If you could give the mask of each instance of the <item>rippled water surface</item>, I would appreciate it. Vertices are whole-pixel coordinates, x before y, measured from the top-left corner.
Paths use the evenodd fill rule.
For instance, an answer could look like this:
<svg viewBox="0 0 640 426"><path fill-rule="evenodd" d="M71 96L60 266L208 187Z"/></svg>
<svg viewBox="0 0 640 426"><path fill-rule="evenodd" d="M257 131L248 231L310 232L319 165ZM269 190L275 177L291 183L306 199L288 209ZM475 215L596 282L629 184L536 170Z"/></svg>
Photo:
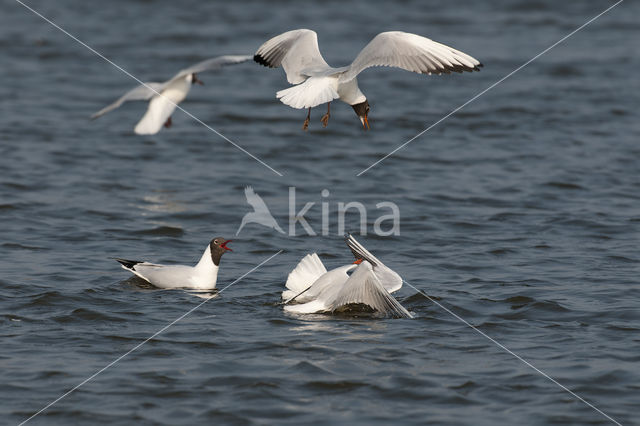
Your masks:
<svg viewBox="0 0 640 426"><path fill-rule="evenodd" d="M637 2L624 2L359 177L358 173L613 4L601 2L503 1L300 2L28 1L29 5L140 79L158 81L201 59L222 54L252 54L265 39L291 28L315 28L326 60L334 66L346 65L377 32L399 29L425 35L474 55L486 65L480 73L428 77L390 69L366 70L358 80L372 107L370 131L365 133L349 105L334 103L328 129L321 128L322 106L313 111L310 132L300 130L305 114L275 100L275 91L288 87L283 73L250 63L200 76L207 85L193 89L183 108L284 175L279 176L180 111L174 114L172 127L152 137L138 137L131 132L146 105L132 102L91 123L87 117L135 85L133 80L13 0L2 0L0 19L0 219L1 419L17 425L205 300L186 292L155 290L130 277L112 258L117 256L180 263L195 262L212 236L234 237L233 253L224 256L218 286L223 288L280 250L284 251L31 420L32 424L475 424L610 424L608 419L454 317L455 313L622 424L637 424L640 395L639 231L640 223L639 27ZM338 233L338 202L360 201L368 209L368 235L358 239L432 300L406 285L396 295L415 316L415 320L286 315L277 303L288 272L304 254L315 250L331 268L351 256ZM313 201L306 218L319 235L309 237L298 224L295 238L252 223L234 236L248 207L242 189L252 184L285 229L289 220L288 187L296 187L296 211ZM383 200L396 203L401 213L400 236L373 236L373 222L388 210L375 208ZM328 235L322 236L322 202L328 207ZM354 211L347 216L348 229L359 231Z"/></svg>

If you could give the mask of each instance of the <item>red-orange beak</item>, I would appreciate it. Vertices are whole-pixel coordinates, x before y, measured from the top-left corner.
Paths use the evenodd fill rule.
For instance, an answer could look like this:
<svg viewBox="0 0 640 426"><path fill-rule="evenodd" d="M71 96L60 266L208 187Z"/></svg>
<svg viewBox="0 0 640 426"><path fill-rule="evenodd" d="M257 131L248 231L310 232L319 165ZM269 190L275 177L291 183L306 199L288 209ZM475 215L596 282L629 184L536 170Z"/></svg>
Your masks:
<svg viewBox="0 0 640 426"><path fill-rule="evenodd" d="M365 116L361 116L360 119L364 130L368 130L370 128L368 120L368 118L365 114Z"/></svg>
<svg viewBox="0 0 640 426"><path fill-rule="evenodd" d="M352 263L354 264L358 264L362 263L363 259L357 259Z"/></svg>
<svg viewBox="0 0 640 426"><path fill-rule="evenodd" d="M231 248L227 247L227 244L230 242L232 242L232 240L228 240L223 243L219 246L226 250L229 251L234 251Z"/></svg>

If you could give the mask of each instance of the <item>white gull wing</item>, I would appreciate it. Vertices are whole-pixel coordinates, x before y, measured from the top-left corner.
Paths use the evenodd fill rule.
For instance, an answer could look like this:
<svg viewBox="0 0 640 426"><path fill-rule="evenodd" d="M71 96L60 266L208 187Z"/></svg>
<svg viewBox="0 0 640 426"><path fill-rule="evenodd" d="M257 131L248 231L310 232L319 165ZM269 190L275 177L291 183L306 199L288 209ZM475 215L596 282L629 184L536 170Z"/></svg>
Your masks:
<svg viewBox="0 0 640 426"><path fill-rule="evenodd" d="M322 56L319 50L317 38L317 34L313 31L308 29L299 29L286 32L270 39L259 47L254 56L255 61L270 68L283 67L287 77L288 82L292 84L298 84L304 81L308 77L310 72L320 72L330 68Z"/></svg>
<svg viewBox="0 0 640 426"><path fill-rule="evenodd" d="M134 88L126 93L117 100L94 114L90 118L93 120L117 108L127 101L142 100L148 100L162 91L165 83L152 82L148 82Z"/></svg>
<svg viewBox="0 0 640 426"><path fill-rule="evenodd" d="M366 68L380 66L396 67L417 73L434 74L469 71L478 71L482 64L474 58L464 53L445 45L424 37L414 34L397 31L379 33L358 55L352 63L347 71L340 76L340 82L346 82L353 79Z"/></svg>
<svg viewBox="0 0 640 426"><path fill-rule="evenodd" d="M405 308L386 290L373 271L371 264L367 261L363 261L344 284L334 299L327 303L327 311L334 311L350 304L364 304L379 312L389 315L406 318L413 318L412 314Z"/></svg>
<svg viewBox="0 0 640 426"><path fill-rule="evenodd" d="M311 254L307 254L298 264L294 270L289 273L288 278L285 285L288 290L285 290L282 294L283 300L286 300L305 290L315 282L319 278L328 272L322 262L316 253Z"/></svg>
<svg viewBox="0 0 640 426"><path fill-rule="evenodd" d="M384 287L388 292L392 293L400 289L403 285L403 281L400 275L385 265L356 240L350 233L345 239L346 243L354 255L358 259L363 259L368 261L372 264L374 272Z"/></svg>
<svg viewBox="0 0 640 426"><path fill-rule="evenodd" d="M349 272L357 268L357 265L353 264L349 264L331 270L317 279L301 297L297 299L300 302L311 300L321 300L327 302L333 299L338 293L344 284L349 278Z"/></svg>
<svg viewBox="0 0 640 426"><path fill-rule="evenodd" d="M285 304L286 311L289 303L295 301L296 303L305 304L313 301L318 302L323 306L333 300L349 277L349 272L357 268L356 264L349 264L331 270L321 276L308 287L286 299ZM295 308L293 311L297 311Z"/></svg>
<svg viewBox="0 0 640 426"><path fill-rule="evenodd" d="M205 71L216 70L228 65L232 65L242 63L251 60L253 56L245 55L225 55L223 56L215 57L200 62L178 72L170 81L195 73L200 73Z"/></svg>

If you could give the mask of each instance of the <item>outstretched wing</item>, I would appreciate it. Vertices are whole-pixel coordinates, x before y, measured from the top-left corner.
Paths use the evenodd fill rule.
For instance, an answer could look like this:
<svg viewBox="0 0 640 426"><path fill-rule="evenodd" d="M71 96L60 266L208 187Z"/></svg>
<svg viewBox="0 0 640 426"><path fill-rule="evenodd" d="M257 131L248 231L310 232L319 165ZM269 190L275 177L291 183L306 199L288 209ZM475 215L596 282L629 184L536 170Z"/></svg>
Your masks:
<svg viewBox="0 0 640 426"><path fill-rule="evenodd" d="M254 55L253 59L260 64L272 68L282 66L286 73L288 82L292 84L298 84L304 81L312 71L318 72L330 68L323 58L319 50L317 38L317 34L313 31L308 29L298 29L283 33L269 40L260 46Z"/></svg>
<svg viewBox="0 0 640 426"><path fill-rule="evenodd" d="M93 120L117 108L127 101L140 100L147 100L161 92L164 87L164 83L153 82L149 82L136 87L126 93L113 103L93 114L90 118Z"/></svg>
<svg viewBox="0 0 640 426"><path fill-rule="evenodd" d="M310 286L321 276L328 272L316 253L311 254L307 254L298 264L294 270L289 273L286 284L286 288L296 293L296 294L304 290Z"/></svg>
<svg viewBox="0 0 640 426"><path fill-rule="evenodd" d="M352 253L356 259L361 259L369 261L374 267L378 265L382 265L382 262L380 261L371 253L365 248L350 234L345 237L345 241Z"/></svg>
<svg viewBox="0 0 640 426"><path fill-rule="evenodd" d="M253 56L243 55L226 55L208 59L182 70L177 73L171 80L173 80L190 74L219 69L225 66L237 64L251 60Z"/></svg>
<svg viewBox="0 0 640 426"><path fill-rule="evenodd" d="M398 67L412 72L428 74L437 74L468 71L478 71L482 64L474 58L462 52L424 37L409 33L394 31L378 34L358 55L349 68L340 78L341 82L350 81L366 68L378 66Z"/></svg>
<svg viewBox="0 0 640 426"><path fill-rule="evenodd" d="M356 240L351 234L346 236L345 241L356 259L363 259L372 264L374 273L387 291L392 293L400 289L403 285L403 281L400 275L385 265Z"/></svg>
<svg viewBox="0 0 640 426"><path fill-rule="evenodd" d="M397 301L384 287L373 272L371 265L366 261L360 264L345 283L340 291L335 298L329 305L329 310L333 311L350 304L364 304L379 312L389 315L406 318L413 318L412 314Z"/></svg>

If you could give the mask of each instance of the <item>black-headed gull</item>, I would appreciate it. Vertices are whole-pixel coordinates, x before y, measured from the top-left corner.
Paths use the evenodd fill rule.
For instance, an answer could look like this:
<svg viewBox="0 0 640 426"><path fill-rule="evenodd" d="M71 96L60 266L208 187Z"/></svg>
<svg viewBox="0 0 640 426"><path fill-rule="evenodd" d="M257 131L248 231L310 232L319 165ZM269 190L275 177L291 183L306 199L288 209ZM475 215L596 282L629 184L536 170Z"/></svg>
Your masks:
<svg viewBox="0 0 640 426"><path fill-rule="evenodd" d="M407 318L412 318L411 313L404 308L390 293L398 290L402 285L402 278L376 258L350 235L347 238L347 244L356 258L356 262L327 271L316 253L306 255L289 275L286 284L287 289L282 294L285 306L285 311L297 313L318 313L339 311L353 305L363 305L383 314ZM298 304L290 304L294 301Z"/></svg>
<svg viewBox="0 0 640 426"><path fill-rule="evenodd" d="M331 101L338 99L352 106L365 129L369 128L368 117L370 107L365 96L360 90L357 83L357 75L367 68L378 66L395 67L418 73L429 74L437 74L468 71L478 71L482 64L474 58L462 52L427 38L414 34L397 31L385 32L379 34L363 49L349 66L334 69L326 63L319 50L316 33L308 29L299 29L286 32L269 40L259 47L254 56L256 62L272 68L283 66L288 82L295 86L277 92L276 96L285 104L297 109L309 108L303 127L304 131L308 128L311 108L328 102L327 113L321 118L324 128L329 122Z"/></svg>
<svg viewBox="0 0 640 426"><path fill-rule="evenodd" d="M150 135L158 133L164 127L170 127L172 123L171 116L178 104L184 100L193 84L204 84L197 77L197 73L218 69L226 65L237 64L250 60L252 56L240 55L228 55L209 59L182 70L169 80L162 83L154 82L145 83L131 90L114 102L91 116L91 119L95 119L118 107L127 101L138 100L150 100L148 108L145 114L135 127L134 132L140 135Z"/></svg>
<svg viewBox="0 0 640 426"><path fill-rule="evenodd" d="M177 288L185 288L201 290L211 290L215 289L221 256L228 251L233 251L226 245L232 240L227 240L221 237L216 237L209 243L200 260L195 266L177 265L167 265L155 264L143 261L135 261L118 258L114 259L119 262L123 268L129 271L153 285L160 288L170 289Z"/></svg>

